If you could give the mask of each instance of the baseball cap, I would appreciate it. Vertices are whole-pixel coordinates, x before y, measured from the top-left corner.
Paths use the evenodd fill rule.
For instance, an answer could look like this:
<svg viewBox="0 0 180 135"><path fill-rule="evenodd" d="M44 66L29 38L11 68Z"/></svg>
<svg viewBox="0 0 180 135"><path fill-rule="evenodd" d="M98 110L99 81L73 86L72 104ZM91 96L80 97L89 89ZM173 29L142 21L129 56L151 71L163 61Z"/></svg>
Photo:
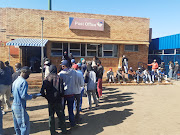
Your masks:
<svg viewBox="0 0 180 135"><path fill-rule="evenodd" d="M63 60L61 64L59 65L63 65L67 67L68 67L68 63L69 64L67 60Z"/></svg>
<svg viewBox="0 0 180 135"><path fill-rule="evenodd" d="M21 68L20 72L24 72L23 73L27 72L31 72L30 68L27 66L25 66Z"/></svg>
<svg viewBox="0 0 180 135"><path fill-rule="evenodd" d="M75 59L73 59L72 58L71 63L75 63Z"/></svg>
<svg viewBox="0 0 180 135"><path fill-rule="evenodd" d="M77 69L78 69L78 65L76 64L75 63L72 67L72 68Z"/></svg>
<svg viewBox="0 0 180 135"><path fill-rule="evenodd" d="M80 68L82 64L81 63L77 63L78 67Z"/></svg>

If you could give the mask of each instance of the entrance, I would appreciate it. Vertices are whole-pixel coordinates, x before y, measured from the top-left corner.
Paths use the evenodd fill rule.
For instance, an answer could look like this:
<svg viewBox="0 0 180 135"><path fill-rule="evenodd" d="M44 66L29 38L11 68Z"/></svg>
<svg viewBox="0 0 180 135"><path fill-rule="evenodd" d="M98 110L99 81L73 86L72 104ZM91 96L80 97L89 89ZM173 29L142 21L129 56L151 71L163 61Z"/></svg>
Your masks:
<svg viewBox="0 0 180 135"><path fill-rule="evenodd" d="M31 68L32 72L37 73L41 72L40 68L41 66L41 47L35 47L27 46L23 46L21 47L22 53L22 64L23 66L27 66ZM45 49L44 47L44 52L46 52ZM46 56L45 54L44 56Z"/></svg>

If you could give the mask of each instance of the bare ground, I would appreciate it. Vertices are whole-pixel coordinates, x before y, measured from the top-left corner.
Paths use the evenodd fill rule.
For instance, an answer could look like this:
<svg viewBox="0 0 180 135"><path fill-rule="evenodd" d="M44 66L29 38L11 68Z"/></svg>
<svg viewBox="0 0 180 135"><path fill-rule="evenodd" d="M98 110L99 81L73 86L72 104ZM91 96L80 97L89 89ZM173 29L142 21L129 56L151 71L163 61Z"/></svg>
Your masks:
<svg viewBox="0 0 180 135"><path fill-rule="evenodd" d="M118 87L114 86L110 87L106 87L103 92L104 97L100 102L100 108L94 108L91 112L86 109L88 106L86 97L83 98L83 105L84 111L81 115L82 121L78 128L71 131L71 135L97 135L95 134L104 135L162 135L180 135L180 81L178 82L174 82L174 85L163 85L141 86L122 86ZM49 135L48 120L48 115L47 102L44 98L40 97L38 98L27 102L27 108L29 116L30 116L31 130L30 134L37 135ZM13 123L11 111L4 115L3 121L4 129L5 134L9 135L13 135L14 133ZM29 90L29 93L37 93L39 90ZM57 132L61 132L58 128ZM67 109L65 112L67 116ZM67 121L67 125L69 125L68 120Z"/></svg>

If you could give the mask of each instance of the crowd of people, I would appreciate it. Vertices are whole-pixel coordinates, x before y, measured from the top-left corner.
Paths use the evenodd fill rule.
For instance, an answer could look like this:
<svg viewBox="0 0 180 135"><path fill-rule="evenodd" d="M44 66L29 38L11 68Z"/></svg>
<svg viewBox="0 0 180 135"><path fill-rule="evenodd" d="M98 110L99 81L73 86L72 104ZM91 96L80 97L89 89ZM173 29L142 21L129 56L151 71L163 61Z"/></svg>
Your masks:
<svg viewBox="0 0 180 135"><path fill-rule="evenodd" d="M62 130L62 134L69 134L70 131L67 131L65 120L65 115L64 111L66 104L68 109L68 114L71 128L77 127L77 124L81 121L80 112L82 109L82 97L87 95L89 104L89 110L92 110L93 106L91 98L92 96L96 107L98 107L99 100L102 96L102 80L104 69L102 65L100 60L95 56L92 61L87 61L82 57L77 63L71 54L71 56L67 56L66 52L60 65L61 69L57 72L57 67L51 63L49 59L45 59L44 64L44 78L40 92L41 93L28 95L27 90L28 92L28 84L26 79L28 79L31 72L30 68L26 66L22 68L20 63L17 63L15 66L16 71L14 72L12 67L8 65L4 66L4 62L0 61L0 94L2 97L0 100L0 105L2 110L0 113L0 134L3 134L2 125L2 119L3 117L2 112L5 114L3 107L4 106L8 107L5 109L12 109L13 118L14 124L14 128L17 135L29 135L30 131L30 127L29 116L26 110L26 101L37 98L38 96L42 96L46 98L48 102L49 122L49 127L51 135L57 134L55 127L55 121L54 114L56 113L58 117L59 121L59 126ZM10 103L10 99L11 91L13 96L13 102L11 107Z"/></svg>
<svg viewBox="0 0 180 135"><path fill-rule="evenodd" d="M94 56L92 61L87 61L82 57L77 63L72 55L68 56L67 52L65 52L61 62L59 71L57 71L57 67L51 63L51 62L48 58L44 59L44 78L40 92L41 93L29 95L27 92L28 90L28 84L26 79L28 79L31 72L30 68L26 66L22 68L20 63L15 64L15 73L11 66L10 66L8 61L4 63L0 60L0 107L1 105L0 114L0 134L3 134L2 125L3 114L5 114L4 110L4 106L6 106L6 109L12 109L13 118L14 124L14 128L17 135L28 135L30 131L29 115L26 111L26 101L37 98L38 96L42 96L46 98L48 102L49 122L49 127L51 135L55 135L57 133L55 127L55 120L54 115L57 114L59 121L59 126L61 129L63 134L69 134L70 131L67 131L65 119L65 115L64 111L66 104L68 109L68 114L71 128L76 127L81 120L80 113L82 110L82 106L83 102L82 98L85 94L88 98L89 106L89 110L92 110L92 97L95 103L95 107L99 107L99 100L102 96L102 83L103 73L105 72L100 60ZM144 83L153 83L156 81L161 82L163 79L167 81L167 76L165 68L165 64L163 61L159 66L155 59L153 63L146 65L153 68L150 70L141 66L135 71L132 67L128 68L128 58L123 54L122 67L118 67L118 69L115 76L111 67L107 73L107 79L109 83L115 83L116 78L119 83L126 83L127 80L132 80L139 83L141 79ZM168 78L178 80L177 74L179 70L179 65L177 60L174 65L172 61L169 63L169 67ZM11 107L10 100L11 92L13 96L13 102Z"/></svg>
<svg viewBox="0 0 180 135"><path fill-rule="evenodd" d="M107 71L107 79L108 83L116 83L116 79L119 84L124 83L131 81L131 80L139 84L141 79L144 83L153 83L157 80L160 84L162 81L163 80L165 80L165 82L168 82L168 76L171 81L171 79L178 80L178 71L180 71L180 70L179 66L178 61L173 62L175 63L174 65L172 61L171 61L167 64L169 64L169 70L168 74L166 73L165 64L163 60L159 66L155 58L152 64L146 64L147 68L144 68L144 65L140 66L137 70L133 70L133 68L132 67L128 68L128 57L127 59L125 55L123 55L122 62L122 67L119 66L115 77L113 70L112 72L112 68L109 69L109 71ZM148 67L151 67L151 69L150 71Z"/></svg>

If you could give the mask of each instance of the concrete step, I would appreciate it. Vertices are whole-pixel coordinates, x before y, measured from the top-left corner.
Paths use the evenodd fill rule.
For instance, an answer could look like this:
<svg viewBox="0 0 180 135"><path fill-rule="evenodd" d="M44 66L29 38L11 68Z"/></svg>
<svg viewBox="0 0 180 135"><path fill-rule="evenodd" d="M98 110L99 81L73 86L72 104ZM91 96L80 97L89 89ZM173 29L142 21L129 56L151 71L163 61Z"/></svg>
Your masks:
<svg viewBox="0 0 180 135"><path fill-rule="evenodd" d="M148 84L144 83L138 83L140 84L136 83L120 83L122 84L116 83L103 83L102 86L140 86L153 85L171 85L174 83L170 82L166 83L164 82L160 83L156 82L157 83L151 83L153 84L147 83Z"/></svg>
<svg viewBox="0 0 180 135"><path fill-rule="evenodd" d="M34 81L28 81L28 85L42 85L42 82L40 81L36 81L38 82Z"/></svg>
<svg viewBox="0 0 180 135"><path fill-rule="evenodd" d="M31 89L39 89L40 90L42 86L43 85L28 85L28 88Z"/></svg>

